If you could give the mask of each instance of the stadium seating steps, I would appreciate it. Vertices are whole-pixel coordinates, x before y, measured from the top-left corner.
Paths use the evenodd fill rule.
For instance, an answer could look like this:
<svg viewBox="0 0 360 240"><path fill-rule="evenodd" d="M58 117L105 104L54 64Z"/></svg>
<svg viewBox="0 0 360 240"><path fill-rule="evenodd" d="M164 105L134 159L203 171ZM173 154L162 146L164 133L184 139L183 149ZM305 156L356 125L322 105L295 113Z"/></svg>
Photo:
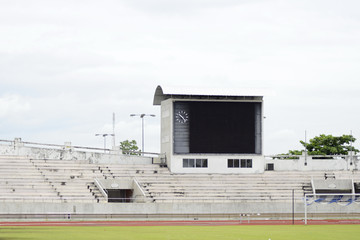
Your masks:
<svg viewBox="0 0 360 240"><path fill-rule="evenodd" d="M23 156L0 156L0 201L23 202L49 202L60 203L67 202L102 203L106 201L94 183L94 179L117 179L135 177L145 194L144 202L263 202L274 201L287 202L292 200L292 191L294 190L295 198L299 199L303 197L305 193L311 193L311 178L323 180L324 172L304 172L296 171L281 172L269 171L262 174L173 174L166 168L155 165L94 164L87 161L75 160L60 160L34 159ZM339 171L334 173L337 179L354 179L356 184L360 184L360 173L356 172Z"/></svg>

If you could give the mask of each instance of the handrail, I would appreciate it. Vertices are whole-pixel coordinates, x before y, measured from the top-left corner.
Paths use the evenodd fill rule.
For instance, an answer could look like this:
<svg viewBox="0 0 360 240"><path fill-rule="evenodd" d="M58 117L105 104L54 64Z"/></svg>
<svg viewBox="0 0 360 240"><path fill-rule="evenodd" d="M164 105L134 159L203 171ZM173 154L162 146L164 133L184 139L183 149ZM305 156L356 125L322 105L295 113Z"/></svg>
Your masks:
<svg viewBox="0 0 360 240"><path fill-rule="evenodd" d="M136 178L135 176L133 179L135 183L135 184L140 190L144 198L145 196L146 198L146 195L139 183L137 179Z"/></svg>
<svg viewBox="0 0 360 240"><path fill-rule="evenodd" d="M108 195L106 191L103 187L102 184L98 181L99 180L95 178L94 181L95 185L97 186L101 193L105 198L106 201L108 201Z"/></svg>
<svg viewBox="0 0 360 240"><path fill-rule="evenodd" d="M47 147L56 147L64 149L64 148L69 147L76 149L90 150L97 151L106 151L108 155L109 154L113 154L114 150L113 149L105 148L88 147L80 146L75 146L71 145L71 146L56 144L41 143L29 142L22 141L19 143L30 145L35 145ZM160 156L163 154L151 152L135 152L141 156L142 155L151 155ZM0 138L0 142L15 143L15 141L7 140L1 140ZM125 153L124 155L133 156L137 156L135 155L127 154ZM128 151L123 151L128 153L132 153L134 152ZM121 152L123 150L116 150Z"/></svg>
<svg viewBox="0 0 360 240"><path fill-rule="evenodd" d="M311 184L313 192L313 194L316 194L315 189L314 180L312 176L311 178Z"/></svg>
<svg viewBox="0 0 360 240"><path fill-rule="evenodd" d="M88 197L38 197L10 197L12 198L6 197L0 197L0 202L20 202L44 203L46 202L50 203L57 202L63 202L80 201L85 203L90 202L95 203L99 203L100 201L98 201L100 199L88 199ZM108 202L108 200L130 200L130 203L132 200L136 200L136 198L108 198L106 202ZM105 201L101 201L102 202L104 202Z"/></svg>
<svg viewBox="0 0 360 240"><path fill-rule="evenodd" d="M327 157L336 158L353 157L360 157L360 155L305 155L308 157L314 158ZM289 157L295 158L306 157L303 155L298 155L280 154L277 154L273 155L264 155L265 158L291 158Z"/></svg>
<svg viewBox="0 0 360 240"><path fill-rule="evenodd" d="M17 201L26 202L33 202L35 203L40 202L42 203L47 202L51 203L56 202L67 202L76 201L87 202L98 203L99 201L99 199L94 199L96 198L90 199L87 197L10 197L12 198L6 197L0 197L0 202L19 202Z"/></svg>
<svg viewBox="0 0 360 240"><path fill-rule="evenodd" d="M16 197L8 198L0 197L0 202L4 203L5 202L16 202L20 201L24 202L41 203L50 202L48 203L57 202L68 202L75 201L79 202L80 201L85 203L89 202L98 203L100 202L95 199L87 199L79 197L59 198L52 198L48 197L44 198L40 197ZM179 197L178 198L174 197L156 197L152 199L155 203L158 201L163 202L161 201L172 202L199 202L216 203L220 201L225 201L234 203L245 202L243 201L257 202L257 199L251 199L246 200L226 197L227 198L218 197L220 198L212 197L203 198L195 197L187 197L183 198ZM139 200L139 198L108 198L108 200L130 200L129 203L133 200ZM303 197L294 197L298 200L303 200ZM285 199L282 201L290 201L291 196L289 199ZM359 194L348 194L353 196L357 196ZM260 202L264 202L264 199L258 199ZM113 201L111 202L115 203L118 201ZM101 201L102 204L106 201ZM148 201L143 203L149 203ZM344 193L340 195L345 195ZM108 201L105 202L108 203ZM273 200L268 200L271 201Z"/></svg>
<svg viewBox="0 0 360 240"><path fill-rule="evenodd" d="M67 146L66 145L56 144L41 143L29 142L21 141L22 144L35 145L45 146L54 147L58 147L62 148ZM92 147L74 146L70 146L73 148L83 149L94 150L105 151L103 150L111 151L111 149L107 149L101 148ZM1 140L0 138L0 142L4 142L13 143L16 141L6 140Z"/></svg>

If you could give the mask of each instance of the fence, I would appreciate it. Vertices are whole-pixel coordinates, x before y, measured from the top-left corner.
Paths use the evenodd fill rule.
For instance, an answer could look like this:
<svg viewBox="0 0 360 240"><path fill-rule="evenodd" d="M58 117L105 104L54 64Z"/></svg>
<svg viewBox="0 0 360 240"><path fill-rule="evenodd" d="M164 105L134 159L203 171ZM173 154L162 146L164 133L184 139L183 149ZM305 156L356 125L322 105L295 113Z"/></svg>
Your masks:
<svg viewBox="0 0 360 240"><path fill-rule="evenodd" d="M304 201L304 221L307 225L309 220L334 220L339 219L356 220L360 222L360 194L344 194L340 193L334 194L327 193L323 194L305 194Z"/></svg>

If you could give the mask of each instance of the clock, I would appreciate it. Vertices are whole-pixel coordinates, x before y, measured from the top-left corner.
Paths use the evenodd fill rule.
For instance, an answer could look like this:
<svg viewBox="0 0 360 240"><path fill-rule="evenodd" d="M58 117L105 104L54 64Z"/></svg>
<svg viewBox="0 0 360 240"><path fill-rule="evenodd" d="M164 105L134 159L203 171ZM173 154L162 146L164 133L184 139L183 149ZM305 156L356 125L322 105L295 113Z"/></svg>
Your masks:
<svg viewBox="0 0 360 240"><path fill-rule="evenodd" d="M175 116L175 120L180 123L185 123L189 121L189 115L186 111L182 110L181 110L177 112L176 112Z"/></svg>

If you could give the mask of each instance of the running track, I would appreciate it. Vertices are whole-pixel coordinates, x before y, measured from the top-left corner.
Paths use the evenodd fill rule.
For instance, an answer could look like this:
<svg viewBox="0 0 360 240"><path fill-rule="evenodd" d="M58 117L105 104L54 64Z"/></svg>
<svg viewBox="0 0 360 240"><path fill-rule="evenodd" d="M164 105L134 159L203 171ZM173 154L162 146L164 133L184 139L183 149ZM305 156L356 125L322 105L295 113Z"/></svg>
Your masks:
<svg viewBox="0 0 360 240"><path fill-rule="evenodd" d="M246 225L293 225L292 220L263 220L241 221L232 221L58 221L36 222L0 222L0 227L3 226L223 226ZM350 218L346 220L309 220L307 225L323 225L346 224L360 224L360 220L358 219L351 220ZM297 220L293 223L296 225L304 225L304 222L301 220Z"/></svg>

